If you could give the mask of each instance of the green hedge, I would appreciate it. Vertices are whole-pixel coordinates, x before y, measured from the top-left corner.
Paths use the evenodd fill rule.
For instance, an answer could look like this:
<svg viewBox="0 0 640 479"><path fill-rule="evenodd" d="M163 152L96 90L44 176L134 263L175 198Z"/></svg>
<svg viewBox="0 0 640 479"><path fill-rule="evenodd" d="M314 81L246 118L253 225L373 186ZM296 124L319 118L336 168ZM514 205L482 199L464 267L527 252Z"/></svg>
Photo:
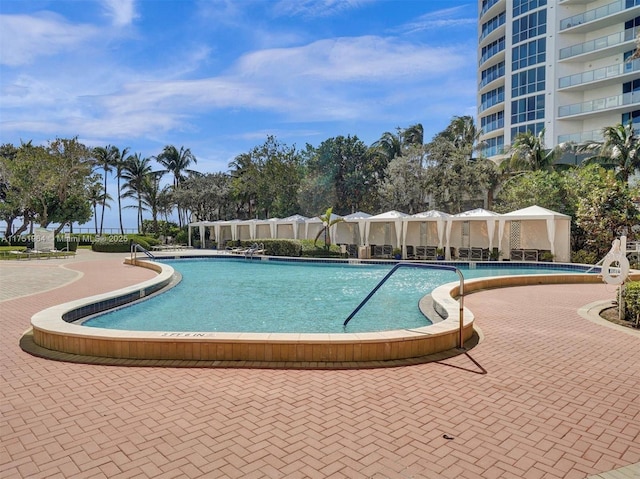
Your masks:
<svg viewBox="0 0 640 479"><path fill-rule="evenodd" d="M313 240L301 240L300 242L302 246L302 256L307 257L312 257L316 258L320 257L334 258L338 258L342 257L341 248L337 245L331 245L329 251L325 248L321 241L318 242L319 247L315 245Z"/></svg>
<svg viewBox="0 0 640 479"><path fill-rule="evenodd" d="M299 240L285 239L255 239L257 240L239 241L226 241L226 248L231 248L236 247L247 248L256 243L264 245L265 254L272 256L278 256L297 257L301 256L302 247Z"/></svg>
<svg viewBox="0 0 640 479"><path fill-rule="evenodd" d="M624 293L624 298L626 310L626 315L627 319L636 323L640 322L640 281L634 281L627 283Z"/></svg>
<svg viewBox="0 0 640 479"><path fill-rule="evenodd" d="M110 240L108 236L101 241L97 241L92 244L92 250L98 252L122 253L123 252L127 253L131 251L131 243L134 242L138 244L145 249L150 250L152 246L159 244L159 240L147 236L129 235L113 235Z"/></svg>

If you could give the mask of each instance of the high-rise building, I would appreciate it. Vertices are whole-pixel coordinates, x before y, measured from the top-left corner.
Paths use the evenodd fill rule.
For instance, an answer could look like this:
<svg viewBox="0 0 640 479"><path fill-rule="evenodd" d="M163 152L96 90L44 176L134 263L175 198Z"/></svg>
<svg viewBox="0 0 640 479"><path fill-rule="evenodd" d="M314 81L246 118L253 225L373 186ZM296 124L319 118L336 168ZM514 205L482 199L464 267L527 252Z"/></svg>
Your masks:
<svg viewBox="0 0 640 479"><path fill-rule="evenodd" d="M536 135L544 128L547 148L568 141L581 142L601 139L601 128L632 120L640 132L640 60L627 61L636 49L635 39L640 29L640 0L479 0L478 85L478 125L482 131L486 157L496 157L513 142L519 132L530 131Z"/></svg>

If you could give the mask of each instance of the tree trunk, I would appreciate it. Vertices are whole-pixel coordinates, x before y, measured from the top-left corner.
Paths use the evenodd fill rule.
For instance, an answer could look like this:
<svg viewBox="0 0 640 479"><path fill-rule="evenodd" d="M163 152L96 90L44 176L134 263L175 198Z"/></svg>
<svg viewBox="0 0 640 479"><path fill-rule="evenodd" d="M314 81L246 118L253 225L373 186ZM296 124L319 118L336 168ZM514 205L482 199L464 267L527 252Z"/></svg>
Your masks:
<svg viewBox="0 0 640 479"><path fill-rule="evenodd" d="M120 230L122 235L124 235L124 232L122 220L122 209L121 205L120 184L120 174L119 172L117 178L118 198L118 202L119 220Z"/></svg>

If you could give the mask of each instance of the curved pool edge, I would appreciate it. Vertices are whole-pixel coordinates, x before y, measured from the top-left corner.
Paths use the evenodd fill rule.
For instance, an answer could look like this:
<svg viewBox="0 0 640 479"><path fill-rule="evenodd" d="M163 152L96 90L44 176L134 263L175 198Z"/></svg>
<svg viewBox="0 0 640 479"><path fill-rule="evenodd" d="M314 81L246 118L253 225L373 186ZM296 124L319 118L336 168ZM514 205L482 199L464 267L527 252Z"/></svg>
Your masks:
<svg viewBox="0 0 640 479"><path fill-rule="evenodd" d="M33 342L39 347L62 353L106 358L172 361L242 361L272 363L305 363L314 364L347 362L364 363L401 360L427 356L454 349L459 345L459 304L457 300L459 283L448 283L437 288L431 294L435 308L445 320L421 328L364 333L321 334L317 333L288 334L284 333L164 332L129 331L92 328L68 322L63 319L73 320L75 315L95 313L145 296L164 287L171 281L174 271L169 265L137 260L135 264L158 271L158 276L133 286L51 307L35 314L31 319ZM574 282L595 282L601 280L597 275L556 274L552 275L504 276L465 281L465 293L497 287ZM466 343L474 334L472 311L464 308L463 338Z"/></svg>

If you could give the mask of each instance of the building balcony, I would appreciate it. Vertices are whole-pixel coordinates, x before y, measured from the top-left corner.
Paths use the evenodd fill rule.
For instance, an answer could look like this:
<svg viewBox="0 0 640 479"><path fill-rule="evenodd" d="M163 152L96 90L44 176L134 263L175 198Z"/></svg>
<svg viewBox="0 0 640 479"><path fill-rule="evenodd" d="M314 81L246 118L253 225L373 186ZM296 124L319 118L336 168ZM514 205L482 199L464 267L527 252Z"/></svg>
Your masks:
<svg viewBox="0 0 640 479"><path fill-rule="evenodd" d="M501 10L495 6L501 3L504 10L506 7L506 0L487 0L483 5L481 9L479 16L481 20L486 14L490 18Z"/></svg>
<svg viewBox="0 0 640 479"><path fill-rule="evenodd" d="M574 59L578 61L586 61L600 57L604 55L610 55L623 52L634 47L635 38L640 28L636 27L589 41L560 49L559 56L560 60Z"/></svg>
<svg viewBox="0 0 640 479"><path fill-rule="evenodd" d="M495 51L487 52L479 58L479 67L486 68L484 64L491 60L492 64L493 62L497 63L505 59L505 45L503 44Z"/></svg>
<svg viewBox="0 0 640 479"><path fill-rule="evenodd" d="M619 83L626 75L636 76L635 74L640 71L640 58L631 62L627 62L620 64L616 64L580 73L559 78L558 88L562 89L583 90L591 88L596 84L600 87L609 84Z"/></svg>
<svg viewBox="0 0 640 479"><path fill-rule="evenodd" d="M607 112L623 111L630 106L640 105L640 91L607 97L569 105L560 106L558 110L558 118L564 118L568 117L575 118L584 117L597 113L606 111Z"/></svg>
<svg viewBox="0 0 640 479"><path fill-rule="evenodd" d="M601 130L592 130L592 131L576 133L572 134L559 135L558 138L557 144L567 143L571 143L580 144L593 141L602 141L603 138Z"/></svg>
<svg viewBox="0 0 640 479"><path fill-rule="evenodd" d="M628 17L632 9L640 10L640 0L618 0L614 2L561 20L560 23L560 31L564 31L570 29L572 33L591 31L620 23Z"/></svg>

